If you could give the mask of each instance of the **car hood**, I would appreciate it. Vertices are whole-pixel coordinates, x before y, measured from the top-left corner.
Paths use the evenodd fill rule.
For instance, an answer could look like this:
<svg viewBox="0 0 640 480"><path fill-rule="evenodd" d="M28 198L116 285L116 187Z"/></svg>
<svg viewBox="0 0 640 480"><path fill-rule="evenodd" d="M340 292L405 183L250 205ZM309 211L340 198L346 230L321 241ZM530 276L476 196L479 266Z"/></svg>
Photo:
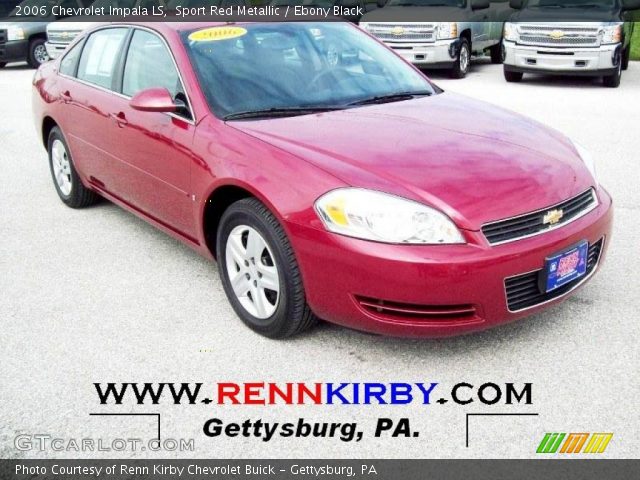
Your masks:
<svg viewBox="0 0 640 480"><path fill-rule="evenodd" d="M578 7L574 8L565 7L563 8L529 8L518 11L512 15L509 21L514 22L541 22L545 23L549 22L553 23L564 22L613 22L620 21L620 13L618 9L597 8L587 9Z"/></svg>
<svg viewBox="0 0 640 480"><path fill-rule="evenodd" d="M376 9L363 15L360 20L360 23L367 22L416 22L416 18L422 23L430 23L438 21L468 21L470 16L470 12L464 8L452 7L403 6L387 6L385 7Z"/></svg>
<svg viewBox="0 0 640 480"><path fill-rule="evenodd" d="M491 105L454 94L443 93L431 97L333 112L269 120L227 122L233 127L291 153L334 175L349 185L383 191L423 202L444 211L463 229L479 230L484 223L544 208L560 202L588 189L594 181L569 139L534 121Z"/></svg>

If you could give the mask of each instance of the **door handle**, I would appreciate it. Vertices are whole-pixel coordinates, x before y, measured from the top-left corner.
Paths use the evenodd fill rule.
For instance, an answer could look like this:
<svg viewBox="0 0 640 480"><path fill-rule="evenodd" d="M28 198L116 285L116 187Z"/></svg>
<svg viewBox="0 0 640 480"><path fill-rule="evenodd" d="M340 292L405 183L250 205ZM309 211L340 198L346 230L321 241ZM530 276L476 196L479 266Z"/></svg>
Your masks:
<svg viewBox="0 0 640 480"><path fill-rule="evenodd" d="M71 102L72 98L70 93L68 90L62 93L61 92L61 97L64 103L68 103Z"/></svg>
<svg viewBox="0 0 640 480"><path fill-rule="evenodd" d="M110 118L112 118L118 126L118 127L122 128L128 124L128 122L124 113L122 112L118 112L120 113L113 113L109 114Z"/></svg>

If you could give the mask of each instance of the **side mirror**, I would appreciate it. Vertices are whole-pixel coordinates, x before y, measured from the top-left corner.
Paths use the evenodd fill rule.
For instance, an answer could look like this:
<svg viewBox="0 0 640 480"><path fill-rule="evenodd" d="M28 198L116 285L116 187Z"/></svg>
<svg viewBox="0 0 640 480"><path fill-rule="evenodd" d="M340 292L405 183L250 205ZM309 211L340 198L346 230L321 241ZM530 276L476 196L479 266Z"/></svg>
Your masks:
<svg viewBox="0 0 640 480"><path fill-rule="evenodd" d="M179 105L174 100L169 92L166 88L151 88L142 91L133 96L130 101L129 104L132 109L145 112L175 112L179 109Z"/></svg>
<svg viewBox="0 0 640 480"><path fill-rule="evenodd" d="M520 10L523 8L523 0L510 0L509 4L511 9Z"/></svg>
<svg viewBox="0 0 640 480"><path fill-rule="evenodd" d="M488 0L471 0L471 6L472 10L479 10L486 9L490 8L490 1Z"/></svg>
<svg viewBox="0 0 640 480"><path fill-rule="evenodd" d="M621 3L621 7L623 11L638 10L640 9L640 0L622 0Z"/></svg>

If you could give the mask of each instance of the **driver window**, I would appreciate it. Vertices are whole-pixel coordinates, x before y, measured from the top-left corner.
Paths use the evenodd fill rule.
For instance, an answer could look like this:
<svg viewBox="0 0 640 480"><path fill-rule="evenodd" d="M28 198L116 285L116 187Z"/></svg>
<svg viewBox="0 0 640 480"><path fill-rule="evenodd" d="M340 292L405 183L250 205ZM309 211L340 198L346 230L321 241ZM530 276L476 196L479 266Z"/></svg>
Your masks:
<svg viewBox="0 0 640 480"><path fill-rule="evenodd" d="M147 31L138 29L134 33L128 51L124 71L122 89L123 94L130 97L145 89L163 87L167 89L174 98L179 94L184 94L173 60L164 43L157 35Z"/></svg>

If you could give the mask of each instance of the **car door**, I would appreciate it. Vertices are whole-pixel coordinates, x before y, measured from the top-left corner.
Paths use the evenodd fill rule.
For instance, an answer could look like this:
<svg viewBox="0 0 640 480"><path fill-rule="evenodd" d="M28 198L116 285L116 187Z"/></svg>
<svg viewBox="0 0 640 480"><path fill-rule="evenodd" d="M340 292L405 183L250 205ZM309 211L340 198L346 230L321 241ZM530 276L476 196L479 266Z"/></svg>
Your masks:
<svg viewBox="0 0 640 480"><path fill-rule="evenodd" d="M108 114L113 110L113 102L118 97L114 91L115 69L129 31L126 27L100 29L93 33L83 42L76 45L61 59L60 70L60 101L67 105L66 114L58 120L69 144L72 156L85 181L101 188L109 190L114 187L123 172L119 163L113 153L114 146L119 141Z"/></svg>
<svg viewBox="0 0 640 480"><path fill-rule="evenodd" d="M159 33L148 29L134 28L128 44L126 55L122 63L118 88L120 94L112 105L109 114L111 121L109 128L118 139L113 151L125 173L117 183L116 194L124 198L138 210L171 229L191 239L196 238L196 225L190 189L191 149L195 126L186 92L169 48ZM144 90L157 87L166 88L173 97L185 105L183 110L175 113L143 112L132 109L129 104L131 97Z"/></svg>

